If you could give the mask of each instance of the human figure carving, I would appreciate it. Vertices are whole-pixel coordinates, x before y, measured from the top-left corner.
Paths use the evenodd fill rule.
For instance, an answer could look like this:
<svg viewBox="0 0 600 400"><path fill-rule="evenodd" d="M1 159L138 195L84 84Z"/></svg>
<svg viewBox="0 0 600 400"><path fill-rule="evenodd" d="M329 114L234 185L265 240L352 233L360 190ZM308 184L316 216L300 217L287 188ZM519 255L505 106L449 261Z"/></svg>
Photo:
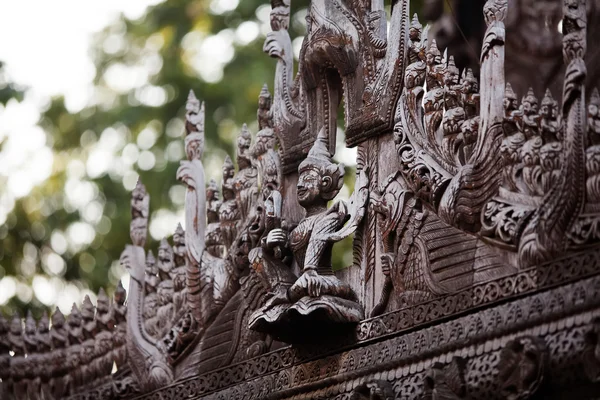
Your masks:
<svg viewBox="0 0 600 400"><path fill-rule="evenodd" d="M442 125L443 134L442 147L444 155L450 164L458 164L458 158L455 152L455 145L458 134L461 132L461 126L466 117L465 111L462 105L462 95L463 87L459 82L459 71L454 62L454 58L451 56L445 69L444 74L444 106L446 110L443 116Z"/></svg>
<svg viewBox="0 0 600 400"><path fill-rule="evenodd" d="M504 137L500 150L503 160L503 186L511 191L515 192L519 191L518 183L520 178L519 177L522 166L520 154L521 148L525 142L525 137L519 128L522 123L522 113L518 106L518 102L517 97L509 82L506 85L504 100L504 119L503 123Z"/></svg>
<svg viewBox="0 0 600 400"><path fill-rule="evenodd" d="M268 248L283 247L289 246L302 273L298 279L285 292L277 291L267 302L264 308L255 313L256 318L252 318L251 327L259 330L264 329L268 330L276 326L279 319L291 309L310 318L310 314L318 310L323 310L335 322L356 322L362 318L363 311L356 301L356 296L349 286L334 276L331 265L331 252L336 236L350 217L346 203L342 201L336 202L331 208L327 209L327 203L337 195L343 184L344 166L332 161L327 148L328 141L323 128L305 160L300 164L297 188L298 202L306 211L306 216L290 234L280 228L273 229L268 234L265 244ZM286 267L279 265L278 270Z"/></svg>
<svg viewBox="0 0 600 400"><path fill-rule="evenodd" d="M186 252L185 237L185 233L180 223L178 225L173 236L173 248L172 246L174 261L174 267L170 275L173 282L174 290L174 306L177 316L184 309L187 291L186 282L186 265L185 256Z"/></svg>
<svg viewBox="0 0 600 400"><path fill-rule="evenodd" d="M240 218L240 211L235 197L235 193L233 183L233 178L235 174L235 169L230 157L226 155L222 169L223 174L222 187L223 202L219 210L219 216L221 232L223 240L223 244L226 249L229 249L233 243L237 232L237 222Z"/></svg>
<svg viewBox="0 0 600 400"><path fill-rule="evenodd" d="M540 111L540 127L542 136L544 143L540 150L540 160L542 172L541 182L543 194L547 192L558 182L560 172L562 152L562 135L560 123L558 116L558 104L553 98L549 88L542 101Z"/></svg>
<svg viewBox="0 0 600 400"><path fill-rule="evenodd" d="M160 281L172 280L172 272L174 267L173 252L172 248L167 239L163 238L160 243L158 250L158 260L157 264L158 268L158 272Z"/></svg>
<svg viewBox="0 0 600 400"><path fill-rule="evenodd" d="M81 380L77 386L82 386L89 382L93 381L95 378L93 367L94 367L93 363L95 352L95 342L98 331L95 318L95 308L88 295L85 295L81 310L82 319L83 319L82 329L84 340L82 344L82 349L80 359L79 375Z"/></svg>
<svg viewBox="0 0 600 400"><path fill-rule="evenodd" d="M524 166L522 171L525 193L534 196L539 196L543 195L542 184L542 170L540 164L540 150L543 144L542 138L539 131L540 121L540 117L538 113L538 101L531 88L523 99L521 105L523 117L523 133L526 139L521 150L521 155Z"/></svg>

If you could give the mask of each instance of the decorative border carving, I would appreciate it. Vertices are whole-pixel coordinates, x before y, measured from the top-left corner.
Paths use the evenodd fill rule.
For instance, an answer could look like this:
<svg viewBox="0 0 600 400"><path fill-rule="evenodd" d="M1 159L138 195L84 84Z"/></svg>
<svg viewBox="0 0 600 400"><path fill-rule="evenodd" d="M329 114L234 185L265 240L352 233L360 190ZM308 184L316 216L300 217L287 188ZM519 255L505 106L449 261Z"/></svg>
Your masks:
<svg viewBox="0 0 600 400"><path fill-rule="evenodd" d="M427 369L437 363L449 363L455 355L468 359L466 379L470 392L477 392L478 396L493 395L498 385L496 378L501 349L518 335L544 336L549 349L550 381L557 386L573 377L560 377L557 368L572 363L574 356L578 359L585 348L584 332L590 329L589 324L600 312L600 277L595 277L541 293L424 329L294 366L293 357L289 348L184 382L173 385L140 398L148 399L199 398L206 396L217 399L274 399L291 397L304 399L327 398L348 398L354 388L370 379L380 379L393 382L398 398L415 398L421 393L423 379ZM279 371L269 367L273 361ZM241 384L230 387L236 381Z"/></svg>
<svg viewBox="0 0 600 400"><path fill-rule="evenodd" d="M318 378L328 383L332 372L338 381L351 379L342 374L374 365L372 372L385 370L387 363L396 363L417 358L424 359L433 348L438 355L459 347L487 337L525 328L559 316L570 314L600 305L600 277L596 277L537 294L532 293L555 286L559 284L584 278L600 271L600 251L591 251L554 261L547 264L529 269L415 306L390 312L378 317L362 321L357 328L357 342L353 344L345 341L345 348L356 347L343 353L343 347L333 351L329 346L329 356L307 363L312 357L325 356L328 349L312 349L310 354L288 347L196 377L180 381L138 398L142 399L187 398L199 397L224 389L231 390L232 398L236 398L234 389L260 397L264 390L271 392L278 387L294 386L298 392L307 379L300 377L312 368ZM527 294L532 296L432 327L410 333L406 332L439 320ZM374 355L380 352L360 353L371 346L356 348L389 337L405 349L394 353L385 350L378 360ZM256 384L251 380L266 375L276 375L275 384ZM102 399L102 388L94 392L71 398L75 399ZM299 366L307 369L300 371ZM388 342L381 342L376 347Z"/></svg>

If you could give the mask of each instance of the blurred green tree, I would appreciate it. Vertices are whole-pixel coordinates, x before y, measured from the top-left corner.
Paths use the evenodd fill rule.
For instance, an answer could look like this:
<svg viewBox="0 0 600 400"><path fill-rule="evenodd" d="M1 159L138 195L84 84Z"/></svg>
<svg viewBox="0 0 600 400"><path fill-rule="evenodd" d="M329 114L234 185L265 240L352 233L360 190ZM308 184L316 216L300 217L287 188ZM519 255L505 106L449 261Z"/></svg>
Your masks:
<svg viewBox="0 0 600 400"><path fill-rule="evenodd" d="M25 197L16 200L6 222L0 229L0 279L5 275L13 277L11 283L26 294L12 297L1 307L3 311L31 309L36 317L46 308L56 304L56 296L40 296L42 291L77 293L88 289L95 293L103 286L111 293L123 272L117 261L124 245L129 242L130 193L139 175L151 195L151 248L156 248L156 241L174 231L176 213L181 213L184 191L176 182L175 173L183 153L183 116L188 90L193 89L198 97L206 102L206 142L205 163L210 176L220 181L220 164L226 152L234 155L233 144L242 123L247 122L252 131L256 132L256 113L258 93L265 82L272 88L275 61L262 52L265 34L269 31L270 3L262 0L227 1L211 0L168 0L150 8L140 20L128 20L122 16L98 35L91 50L96 69L94 87L89 105L75 112L68 109L63 98L53 98L38 124L46 133L54 155L54 163L50 177ZM308 2L295 1L293 5L290 33L298 49L305 30L304 19ZM23 94L0 79L0 103ZM336 252L336 265L343 265L343 252ZM411 7L416 11L422 2L413 0Z"/></svg>

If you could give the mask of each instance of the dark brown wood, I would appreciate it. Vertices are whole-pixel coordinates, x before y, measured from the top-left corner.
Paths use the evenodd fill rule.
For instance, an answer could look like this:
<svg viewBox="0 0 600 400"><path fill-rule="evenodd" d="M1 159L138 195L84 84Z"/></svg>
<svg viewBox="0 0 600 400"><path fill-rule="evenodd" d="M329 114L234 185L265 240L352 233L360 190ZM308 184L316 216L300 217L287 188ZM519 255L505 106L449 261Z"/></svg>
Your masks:
<svg viewBox="0 0 600 400"><path fill-rule="evenodd" d="M131 274L127 303L122 285L111 302L102 290L95 306L88 298L65 318L59 311L37 322L31 316L0 320L0 394L3 398L144 399L551 399L600 397L600 96L596 90L587 95L585 81L598 76L598 65L585 65L586 49L598 5L590 0L564 0L562 9L553 2L489 0L482 5L481 27L473 25L477 52L475 70L462 67L473 58L441 48L417 17L408 18L409 1L393 1L389 23L383 0L313 0L308 7L307 28L296 76L289 33L290 0L272 0L271 31L263 50L277 61L273 96L265 84L258 99L258 132L254 135L245 124L238 135L236 157L224 159L222 182L206 181L202 161L204 149L204 106L191 91L186 106L185 157L176 176L186 187L185 230L180 226L154 250L146 248L150 200L141 181L132 193L131 244L126 245L121 261ZM355 186L348 202L339 198L347 168L334 161L337 126L344 125L347 145L358 147ZM523 81L562 61L564 68L562 94L552 80L547 90L523 89ZM510 49L518 41L543 44L531 58L548 60L517 70ZM338 242L353 235L352 265L334 272L330 260ZM534 31L532 27L561 21L563 34ZM430 17L440 18L440 2L426 1ZM341 101L345 110L344 122L336 120Z"/></svg>

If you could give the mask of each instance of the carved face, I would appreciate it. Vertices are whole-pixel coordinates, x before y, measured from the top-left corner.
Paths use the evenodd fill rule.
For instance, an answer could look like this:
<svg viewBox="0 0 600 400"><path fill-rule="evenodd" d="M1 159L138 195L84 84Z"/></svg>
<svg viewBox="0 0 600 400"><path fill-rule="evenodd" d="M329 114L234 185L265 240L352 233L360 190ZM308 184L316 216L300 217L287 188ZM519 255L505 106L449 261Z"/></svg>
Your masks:
<svg viewBox="0 0 600 400"><path fill-rule="evenodd" d="M225 182L234 177L235 171L233 167L233 165L228 165L227 163L225 164L224 164L222 168L223 174L223 181Z"/></svg>
<svg viewBox="0 0 600 400"><path fill-rule="evenodd" d="M184 235L180 234L177 232L175 232L173 236L173 241L175 246L184 246L185 244L185 239Z"/></svg>
<svg viewBox="0 0 600 400"><path fill-rule="evenodd" d="M173 294L174 290L172 285L160 285L158 289L159 303L162 305L166 305L171 303L173 298Z"/></svg>
<svg viewBox="0 0 600 400"><path fill-rule="evenodd" d="M535 102L526 98L525 97L522 104L523 108L523 112L527 115L535 114L537 112L538 108L538 104Z"/></svg>
<svg viewBox="0 0 600 400"><path fill-rule="evenodd" d="M595 133L600 133L600 109L598 105L593 103L590 103L588 107L588 124L591 130Z"/></svg>
<svg viewBox="0 0 600 400"><path fill-rule="evenodd" d="M419 29L412 27L409 30L409 37L411 41L419 41L420 39L421 33Z"/></svg>
<svg viewBox="0 0 600 400"><path fill-rule="evenodd" d="M162 262L168 261L167 256L167 250L162 247L160 247L158 251L158 259Z"/></svg>
<svg viewBox="0 0 600 400"><path fill-rule="evenodd" d="M552 119L554 116L554 112L552 104L544 103L542 103L542 105L540 109L540 115L547 119Z"/></svg>
<svg viewBox="0 0 600 400"><path fill-rule="evenodd" d="M307 169L300 174L297 186L298 203L303 206L308 206L313 204L320 199L320 191L322 180L320 173L313 169Z"/></svg>
<svg viewBox="0 0 600 400"><path fill-rule="evenodd" d="M512 98L507 98L505 97L503 102L504 108L507 111L512 111L516 110L517 106L517 102L516 99Z"/></svg>
<svg viewBox="0 0 600 400"><path fill-rule="evenodd" d="M459 80L459 75L457 70L452 68L448 68L446 71L445 78L445 84L448 85L454 85L458 84Z"/></svg>
<svg viewBox="0 0 600 400"><path fill-rule="evenodd" d="M156 313L157 298L155 294L150 296L145 296L144 301L144 305L143 310L144 318L147 319L154 317Z"/></svg>

